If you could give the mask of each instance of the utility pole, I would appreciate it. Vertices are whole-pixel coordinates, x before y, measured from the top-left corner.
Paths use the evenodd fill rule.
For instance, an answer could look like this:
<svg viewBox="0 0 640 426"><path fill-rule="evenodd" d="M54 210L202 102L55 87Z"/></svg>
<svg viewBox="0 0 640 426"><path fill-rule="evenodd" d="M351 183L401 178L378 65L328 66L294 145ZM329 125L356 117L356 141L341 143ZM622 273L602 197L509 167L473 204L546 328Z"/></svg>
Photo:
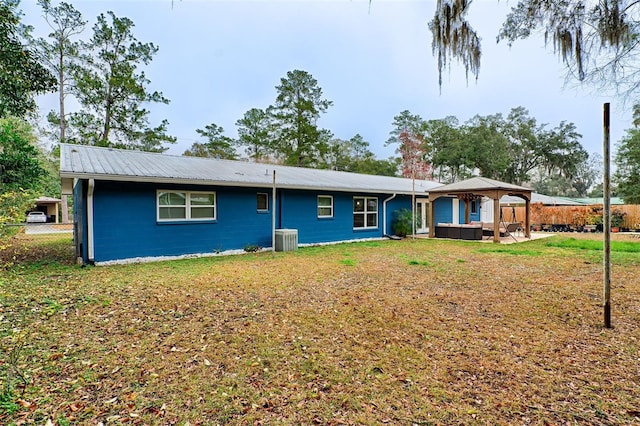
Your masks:
<svg viewBox="0 0 640 426"><path fill-rule="evenodd" d="M603 171L603 246L603 288L604 328L611 328L610 278L611 274L610 246L611 240L610 184L610 103L604 103L603 114L604 142L603 140L603 160L604 164Z"/></svg>

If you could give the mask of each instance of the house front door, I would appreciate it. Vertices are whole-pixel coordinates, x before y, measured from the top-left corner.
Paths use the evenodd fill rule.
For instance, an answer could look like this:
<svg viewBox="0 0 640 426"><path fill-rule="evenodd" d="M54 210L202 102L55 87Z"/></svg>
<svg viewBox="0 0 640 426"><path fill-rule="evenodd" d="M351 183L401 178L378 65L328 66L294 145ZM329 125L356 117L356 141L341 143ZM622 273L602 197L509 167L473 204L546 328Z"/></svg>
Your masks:
<svg viewBox="0 0 640 426"><path fill-rule="evenodd" d="M428 233L429 229L429 213L430 205L428 199L416 199L415 214L415 233Z"/></svg>

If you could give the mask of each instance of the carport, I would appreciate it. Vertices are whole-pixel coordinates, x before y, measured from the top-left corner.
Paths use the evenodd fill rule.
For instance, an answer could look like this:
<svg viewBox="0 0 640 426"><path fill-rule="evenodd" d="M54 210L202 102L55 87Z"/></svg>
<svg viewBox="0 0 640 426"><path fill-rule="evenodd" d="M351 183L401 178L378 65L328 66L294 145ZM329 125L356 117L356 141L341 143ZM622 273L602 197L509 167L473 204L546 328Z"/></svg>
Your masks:
<svg viewBox="0 0 640 426"><path fill-rule="evenodd" d="M59 208L58 207L61 202L61 199L47 197L42 197L38 198L35 202L36 206L35 210L44 212L54 223L59 223L60 219L58 213Z"/></svg>

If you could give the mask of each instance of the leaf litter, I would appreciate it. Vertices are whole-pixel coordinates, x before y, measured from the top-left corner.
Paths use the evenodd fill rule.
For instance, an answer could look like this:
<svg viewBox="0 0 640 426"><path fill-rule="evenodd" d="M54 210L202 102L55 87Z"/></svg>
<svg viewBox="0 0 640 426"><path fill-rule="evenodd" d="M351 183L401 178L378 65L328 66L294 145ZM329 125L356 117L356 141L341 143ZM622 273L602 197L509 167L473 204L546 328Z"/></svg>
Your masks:
<svg viewBox="0 0 640 426"><path fill-rule="evenodd" d="M536 241L509 248L524 251L519 257L479 249L479 245L436 240L405 240L306 248L290 253L260 253L241 256L82 269L66 265L21 270L1 287L1 354L20 347L18 357L0 356L3 390L10 381L16 410L0 409L0 423L31 424L381 424L630 424L640 422L640 345L640 261L622 257L614 264L612 285L614 329L601 327L601 267L582 249L550 247ZM23 387L8 373L9 362L28 380Z"/></svg>

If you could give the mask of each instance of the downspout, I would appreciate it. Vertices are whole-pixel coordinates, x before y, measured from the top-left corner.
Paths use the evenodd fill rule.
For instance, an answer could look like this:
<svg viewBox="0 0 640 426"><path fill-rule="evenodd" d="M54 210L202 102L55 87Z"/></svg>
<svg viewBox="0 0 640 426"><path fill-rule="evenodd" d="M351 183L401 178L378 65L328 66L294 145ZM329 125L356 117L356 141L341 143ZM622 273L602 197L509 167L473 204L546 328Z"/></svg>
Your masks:
<svg viewBox="0 0 640 426"><path fill-rule="evenodd" d="M386 218L387 208L387 202L390 201L395 198L397 194L395 192L393 195L383 201L383 236L387 237L391 238L390 237L387 233L387 222Z"/></svg>
<svg viewBox="0 0 640 426"><path fill-rule="evenodd" d="M275 237L276 233L276 172L274 168L273 173L272 196L272 241L272 253L275 253L276 249Z"/></svg>
<svg viewBox="0 0 640 426"><path fill-rule="evenodd" d="M94 247L94 243L93 220L94 220L93 199L95 184L94 179L88 179L87 204L87 245L88 259L89 263L94 263L95 259Z"/></svg>

